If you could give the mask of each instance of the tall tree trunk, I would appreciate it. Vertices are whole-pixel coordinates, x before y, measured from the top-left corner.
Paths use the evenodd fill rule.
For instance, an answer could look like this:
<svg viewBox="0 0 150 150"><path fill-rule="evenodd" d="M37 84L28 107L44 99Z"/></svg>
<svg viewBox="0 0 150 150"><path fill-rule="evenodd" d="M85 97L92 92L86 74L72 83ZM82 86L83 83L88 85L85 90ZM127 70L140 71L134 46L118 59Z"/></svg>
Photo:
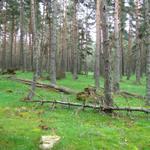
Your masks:
<svg viewBox="0 0 150 150"><path fill-rule="evenodd" d="M30 57L30 64L31 68L30 68L33 72L34 68L33 57L33 30L32 32L33 28L32 30L32 23L33 25L32 20L32 9L31 11L32 7L32 3L30 3L30 14L29 27L29 43Z"/></svg>
<svg viewBox="0 0 150 150"><path fill-rule="evenodd" d="M57 18L56 20L57 12L57 0L56 0L52 2L52 18L51 33L51 40L50 45L51 43L50 47L51 45L50 54L50 80L51 84L56 84L56 59L57 43L57 28L56 30L57 22Z"/></svg>
<svg viewBox="0 0 150 150"><path fill-rule="evenodd" d="M24 71L24 1L22 0L20 2L20 66L23 71Z"/></svg>
<svg viewBox="0 0 150 150"><path fill-rule="evenodd" d="M119 0L115 0L115 53L114 66L114 70L113 85L114 90L116 93L119 89L120 73L120 57L121 53L120 40L120 14L119 16L120 9L120 5Z"/></svg>
<svg viewBox="0 0 150 150"><path fill-rule="evenodd" d="M101 4L101 0L97 0L96 3L96 45L95 60L95 85L96 89L99 89L100 87L100 80L99 82L100 78L100 51L101 35L101 30L100 32L101 28L100 20L101 22L100 18L101 20L100 10Z"/></svg>
<svg viewBox="0 0 150 150"><path fill-rule="evenodd" d="M108 32L107 11L108 11L107 8L107 4L106 0L103 0L102 10L103 14L103 38L104 58L104 67L105 71L104 84L104 89L105 99L104 103L105 107L113 106L112 91L112 86L111 71L111 58L110 53L111 55L111 50L109 46L109 39Z"/></svg>
<svg viewBox="0 0 150 150"><path fill-rule="evenodd" d="M127 80L129 80L131 75L131 68L132 70L131 66L132 68L132 62L131 64L132 60L132 56L131 58L132 54L132 41L131 28L132 22L130 17L129 19L129 27L128 40L128 45L127 58Z"/></svg>
<svg viewBox="0 0 150 150"><path fill-rule="evenodd" d="M140 15L139 8L140 10L139 6L140 6L139 0L136 0L135 3L136 18L136 51L135 55L136 59L136 71L135 69L136 73L136 82L139 83L140 83L140 79L141 75L140 70L141 66L140 59L140 54L141 56L140 51L140 30L139 32L140 28L139 19Z"/></svg>
<svg viewBox="0 0 150 150"><path fill-rule="evenodd" d="M73 78L75 81L78 77L77 76L77 66L78 60L77 51L78 45L77 47L78 41L77 37L78 39L77 31L77 7L76 9L77 5L77 0L73 0L73 42L72 40L73 44Z"/></svg>
<svg viewBox="0 0 150 150"><path fill-rule="evenodd" d="M9 57L10 62L8 63L10 63L9 67L12 68L13 66L13 48L14 34L14 14L12 14L12 20L11 29L10 42L10 59Z"/></svg>
<svg viewBox="0 0 150 150"><path fill-rule="evenodd" d="M125 67L124 60L125 62L124 57L124 47L123 40L124 42L123 36L123 32L121 29L120 34L120 48L121 52L120 56L121 54L120 67L120 77L121 79L123 75L124 77L125 73Z"/></svg>
<svg viewBox="0 0 150 150"><path fill-rule="evenodd" d="M13 50L14 52L14 57L13 61L14 59L13 63L14 65L12 66L16 69L18 69L17 66L18 68L17 63L17 48L16 47L17 43L17 39L16 35L17 37L16 33L17 34L15 29L14 33L13 37L14 36ZM16 18L15 20L15 26L16 26ZM15 27L15 28L16 28L16 27Z"/></svg>
<svg viewBox="0 0 150 150"><path fill-rule="evenodd" d="M35 70L33 76L33 81L30 93L29 92L28 99L31 100L33 98L35 90L36 84L37 79L39 74L39 50L40 52L39 47L39 43L37 33L37 27L36 12L37 12L36 9L37 8L36 5L36 0L31 0L31 9L32 23L33 39L33 50L34 56Z"/></svg>
<svg viewBox="0 0 150 150"><path fill-rule="evenodd" d="M67 45L67 19L66 21L67 17L66 19L67 15L67 13L66 6L67 8L66 4L66 0L64 0L64 8L63 12L64 10L63 19L63 30L62 35L63 33L62 44L62 58L61 63L62 73L62 77L65 77L66 65L66 59Z"/></svg>
<svg viewBox="0 0 150 150"><path fill-rule="evenodd" d="M149 105L150 107L150 11L149 7L150 9L150 4L148 0L145 0L145 13L146 19L145 17L146 23L146 40L147 44L146 42L147 52L147 81L146 96L146 105Z"/></svg>
<svg viewBox="0 0 150 150"><path fill-rule="evenodd" d="M6 11L5 10L4 17L4 23L3 21L4 26L3 29L4 27L3 40L2 53L2 60L1 58L2 62L2 71L3 73L6 68L6 36L7 32L6 34L7 30L7 11ZM6 4L5 9L7 10L7 5L6 3L5 6Z"/></svg>

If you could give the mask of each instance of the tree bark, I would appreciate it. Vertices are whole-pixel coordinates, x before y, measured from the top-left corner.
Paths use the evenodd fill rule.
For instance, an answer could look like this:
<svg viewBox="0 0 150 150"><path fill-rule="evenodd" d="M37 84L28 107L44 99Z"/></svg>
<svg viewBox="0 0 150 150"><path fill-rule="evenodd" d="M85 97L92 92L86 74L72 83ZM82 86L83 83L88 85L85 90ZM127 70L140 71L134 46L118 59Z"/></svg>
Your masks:
<svg viewBox="0 0 150 150"><path fill-rule="evenodd" d="M50 48L51 46L50 53L50 80L51 84L54 84L55 86L56 82L56 58L57 42L57 28L56 30L57 22L57 7L56 3L57 5L57 0L56 0L52 2L52 6L51 7L53 8L49 8L52 10L52 17L51 32L51 40L50 45L51 43Z"/></svg>
<svg viewBox="0 0 150 150"><path fill-rule="evenodd" d="M15 26L14 21L14 14L12 14L12 18L11 29L10 42L10 58L9 56L10 61L9 68L12 69L13 65L13 48L14 34L14 24Z"/></svg>
<svg viewBox="0 0 150 150"><path fill-rule="evenodd" d="M37 27L36 12L36 7L37 9L36 5L36 1L35 0L31 0L31 10L32 22L33 38L33 51L34 55L35 69L33 76L33 80L31 90L28 96L28 99L31 100L33 98L35 89L36 87L36 81L38 77L39 73L39 50L40 52L39 47L39 43L37 33Z"/></svg>
<svg viewBox="0 0 150 150"><path fill-rule="evenodd" d="M109 46L109 39L108 32L107 11L108 11L107 8L107 4L106 0L103 0L103 4L101 10L102 8L103 16L103 42L104 46L103 44L104 52L104 65L105 71L104 86L104 91L105 97L104 106L108 107L113 106L112 91L112 86L111 71L111 63L110 59L111 61L110 52L111 50Z"/></svg>
<svg viewBox="0 0 150 150"><path fill-rule="evenodd" d="M33 34L32 23L33 25L32 20L32 9L31 11L32 7L32 3L30 3L30 14L29 27L29 43L30 57L30 67L31 65L30 69L33 71L34 71L34 67L33 56Z"/></svg>
<svg viewBox="0 0 150 150"><path fill-rule="evenodd" d="M129 80L131 75L131 71L132 67L131 69L132 65L132 56L131 58L132 54L132 35L131 30L132 22L131 17L130 15L129 21L129 25L128 38L128 45L127 58L126 57L127 63L127 80Z"/></svg>
<svg viewBox="0 0 150 150"><path fill-rule="evenodd" d="M139 19L140 14L139 9L140 9L139 6L140 5L139 0L136 0L135 3L136 18L136 49L135 53L136 63L136 82L139 83L140 83L141 71L140 73L141 68L140 70L141 67L140 58L141 53L140 55L140 30L139 32L140 28Z"/></svg>
<svg viewBox="0 0 150 150"><path fill-rule="evenodd" d="M72 40L73 44L73 78L75 81L78 77L77 76L77 65L78 61L77 50L78 45L77 47L78 42L77 27L77 7L76 9L77 5L76 7L77 3L77 0L73 0L73 42Z"/></svg>
<svg viewBox="0 0 150 150"><path fill-rule="evenodd" d="M35 100L31 101L22 101L24 102L37 103L41 103L43 105L45 103L49 103L53 104L54 107L56 104L65 105L63 106L68 106L70 108L71 106L78 107L86 108L90 108L103 111L105 112L112 111L110 112L115 111L130 111L128 112L134 111L148 113L150 113L150 110L148 109L137 107L108 107L95 105L87 104L83 105L85 104L75 103L73 103L61 101L56 101L40 100Z"/></svg>
<svg viewBox="0 0 150 150"><path fill-rule="evenodd" d="M24 0L21 0L20 3L20 67L24 72Z"/></svg>
<svg viewBox="0 0 150 150"><path fill-rule="evenodd" d="M61 64L61 69L62 67L61 71L62 69L61 73L62 73L61 77L64 78L65 77L66 65L66 56L67 52L66 54L67 50L67 19L66 21L67 17L66 19L67 15L67 13L66 6L67 8L66 4L66 0L64 0L63 5L64 5L63 8L64 6L63 15L63 22L62 37L62 49Z"/></svg>
<svg viewBox="0 0 150 150"><path fill-rule="evenodd" d="M56 92L62 92L66 94L75 94L78 92L71 90L73 89L66 88L68 87L59 86L51 84L50 85L42 83L36 82L34 83L36 87L41 88L49 89L54 90L56 90ZM12 80L17 81L23 83L27 85L32 85L33 83L34 82L30 80L26 80L17 78L9 78ZM35 90L31 91L34 92L34 91Z"/></svg>
<svg viewBox="0 0 150 150"><path fill-rule="evenodd" d="M95 59L95 85L96 89L99 89L100 87L100 56L101 46L100 48L101 40L101 22L100 18L101 20L100 10L101 4L101 0L97 0L96 3L96 44Z"/></svg>
<svg viewBox="0 0 150 150"><path fill-rule="evenodd" d="M4 26L3 29L4 27L3 40L2 53L2 59L1 57L2 63L2 72L4 72L6 68L6 41L7 27L7 10L6 12L7 8L7 4L5 4L5 9L6 9L4 14L4 18L3 22Z"/></svg>
<svg viewBox="0 0 150 150"><path fill-rule="evenodd" d="M114 91L117 92L120 88L119 89L120 75L120 58L121 54L120 39L120 14L119 16L120 9L120 5L119 0L115 0L115 53L114 66L114 70L113 85Z"/></svg>
<svg viewBox="0 0 150 150"><path fill-rule="evenodd" d="M149 10L150 6L149 1L147 0L145 0L145 7L146 7L145 11L146 19L145 17L146 23L146 40L147 54L147 73L146 71L147 75L146 73L147 77L147 80L146 85L147 83L146 92L146 105L149 105L150 107L150 8Z"/></svg>

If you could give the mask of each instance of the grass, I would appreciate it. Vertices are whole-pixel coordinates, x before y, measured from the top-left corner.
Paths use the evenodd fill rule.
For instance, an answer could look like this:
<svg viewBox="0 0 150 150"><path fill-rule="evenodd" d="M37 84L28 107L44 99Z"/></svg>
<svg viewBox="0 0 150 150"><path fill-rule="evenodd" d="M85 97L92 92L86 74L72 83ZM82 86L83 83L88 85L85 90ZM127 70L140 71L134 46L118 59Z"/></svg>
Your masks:
<svg viewBox="0 0 150 150"><path fill-rule="evenodd" d="M13 81L8 80L1 76L0 77L0 145L0 150L38 150L39 140L42 135L50 135L56 134L61 136L61 142L54 147L54 150L117 150L149 150L150 144L150 124L149 119L147 115L142 113L130 113L130 117L128 113L116 113L112 116L111 116L91 110L82 111L78 109L74 109L64 108L58 106L57 109L52 109L51 105L46 105L42 106L35 104L27 104L20 101L23 98L28 94L30 87L26 85ZM73 81L71 76L68 72L66 79L56 81L58 84L64 86L71 88L77 91L81 91L82 90L89 85L93 85L94 83L92 75L86 77L81 75L77 81ZM131 92L136 93L143 95L145 94L145 80L143 77L141 85L134 85L134 77L132 77L130 81L126 81L124 77L121 82L121 89ZM48 100L55 99L66 99L72 101L76 101L75 95L64 95L57 93L53 91L42 89L36 89L36 93L41 97ZM120 106L130 105L133 106L143 106L145 101L137 99L130 99L122 97L123 96L114 95L114 99L116 104ZM27 73L17 72L16 76L21 78L28 79L32 79L32 73L26 72ZM43 130L40 126L42 125L48 127L48 130ZM47 83L50 81L42 80L40 81ZM35 95L35 99L39 99L39 97ZM103 79L101 79L101 86L103 83Z"/></svg>

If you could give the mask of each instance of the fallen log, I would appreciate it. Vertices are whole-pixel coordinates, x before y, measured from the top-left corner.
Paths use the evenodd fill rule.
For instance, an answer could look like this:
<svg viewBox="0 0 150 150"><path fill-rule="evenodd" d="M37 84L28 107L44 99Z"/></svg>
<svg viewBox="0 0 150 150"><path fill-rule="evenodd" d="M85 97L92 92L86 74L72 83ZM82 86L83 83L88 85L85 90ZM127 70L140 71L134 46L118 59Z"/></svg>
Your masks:
<svg viewBox="0 0 150 150"><path fill-rule="evenodd" d="M141 95L135 94L137 93L132 93L125 91L120 90L122 91L120 91L116 94L119 94L125 97L129 96L127 97L133 97L139 99L146 99L146 97ZM103 90L105 89L101 87L102 91Z"/></svg>
<svg viewBox="0 0 150 150"><path fill-rule="evenodd" d="M136 98L141 99L145 99L145 96L139 95L134 93L130 93L126 91L121 91L119 92L122 96L123 95Z"/></svg>
<svg viewBox="0 0 150 150"><path fill-rule="evenodd" d="M76 92L68 88L60 86L49 84L50 85L47 84L36 82L36 87L41 88L51 89L52 91L52 89L56 91L62 92L66 94L76 94ZM32 82L34 82L30 80L26 80L12 77L10 78L9 79L23 83L28 85L32 85Z"/></svg>
<svg viewBox="0 0 150 150"><path fill-rule="evenodd" d="M52 91L52 89L56 91L62 92L66 94L77 94L77 92L66 87L54 85L50 85L42 83L36 82L36 87L41 88L51 89ZM140 99L145 99L145 96L142 96L134 93L130 93L125 91L120 91L119 93L122 95L124 95ZM8 77L9 79L17 81L28 85L32 85L32 82L34 81L21 79L20 78Z"/></svg>
<svg viewBox="0 0 150 150"><path fill-rule="evenodd" d="M143 108L139 107L106 107L98 105L86 104L82 105L84 104L77 103L73 103L61 101L56 101L40 100L25 100L22 102L35 103L42 103L40 104L48 103L55 104L53 105L58 104L68 106L70 107L71 106L77 107L90 108L99 110L104 111L130 111L128 112L134 111L148 113L150 113L150 109Z"/></svg>

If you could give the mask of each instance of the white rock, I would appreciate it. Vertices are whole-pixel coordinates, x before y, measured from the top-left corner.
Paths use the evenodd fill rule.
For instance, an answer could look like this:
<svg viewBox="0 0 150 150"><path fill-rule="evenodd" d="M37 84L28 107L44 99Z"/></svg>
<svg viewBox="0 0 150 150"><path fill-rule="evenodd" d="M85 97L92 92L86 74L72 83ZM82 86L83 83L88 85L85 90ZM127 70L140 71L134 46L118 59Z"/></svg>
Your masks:
<svg viewBox="0 0 150 150"><path fill-rule="evenodd" d="M42 136L40 140L40 144L39 148L42 150L51 150L53 148L55 144L59 142L60 138L59 136Z"/></svg>

